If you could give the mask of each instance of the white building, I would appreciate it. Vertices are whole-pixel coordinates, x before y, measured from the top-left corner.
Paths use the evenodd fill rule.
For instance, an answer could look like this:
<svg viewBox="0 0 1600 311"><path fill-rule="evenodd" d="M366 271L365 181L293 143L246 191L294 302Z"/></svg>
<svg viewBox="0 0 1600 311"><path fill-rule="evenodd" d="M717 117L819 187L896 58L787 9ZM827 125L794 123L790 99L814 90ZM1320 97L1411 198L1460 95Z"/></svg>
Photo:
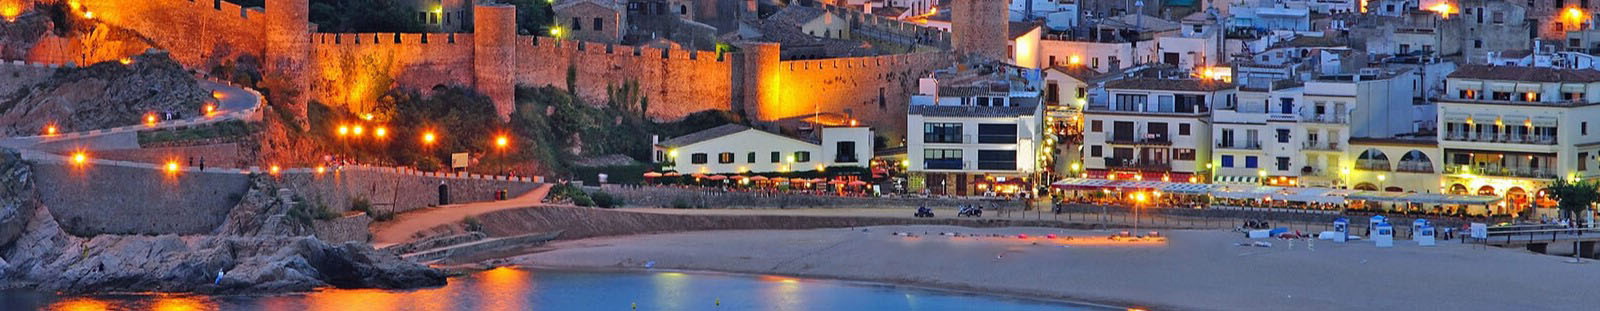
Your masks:
<svg viewBox="0 0 1600 311"><path fill-rule="evenodd" d="M1010 0L1009 11L1010 21L1019 22L1038 20L1045 21L1045 26L1053 30L1065 30L1077 26L1079 17L1078 1L1074 0Z"/></svg>
<svg viewBox="0 0 1600 311"><path fill-rule="evenodd" d="M725 174L805 171L824 170L829 167L844 166L868 167L873 155L874 142L871 129L863 127L832 127L823 129L820 142L791 137L735 124L729 124L655 143L654 149L657 162L663 164L665 170L674 170L682 173Z"/></svg>
<svg viewBox="0 0 1600 311"><path fill-rule="evenodd" d="M1249 4L1235 5L1230 8L1228 12L1231 16L1228 25L1235 28L1245 28L1262 30L1311 31L1310 18L1310 10L1306 8L1291 8L1282 3L1262 1Z"/></svg>
<svg viewBox="0 0 1600 311"><path fill-rule="evenodd" d="M919 93L912 97L907 120L908 134L907 145L911 190L936 194L966 196L991 192L1004 193L1028 190L1043 169L1041 157L1047 157L1038 82L1018 79L1014 67L1004 67L999 73L985 74L971 72L985 69L973 69L961 76L945 73L919 80Z"/></svg>
<svg viewBox="0 0 1600 311"><path fill-rule="evenodd" d="M1095 40L1087 38L1071 38L1055 35L1047 35L1040 41L1040 55L1046 67L1054 65L1061 65L1082 64L1091 69L1103 72L1113 72L1136 65L1133 43L1112 39L1108 36L1102 40Z"/></svg>
<svg viewBox="0 0 1600 311"><path fill-rule="evenodd" d="M1544 186L1558 178L1592 179L1600 175L1600 167L1596 167L1595 157L1600 154L1600 132L1590 126L1600 126L1600 71L1592 69L1566 69L1468 65L1449 75L1447 86L1449 95L1439 101L1440 147L1443 151L1445 180L1441 184L1446 192L1506 196L1510 211L1524 210L1538 200Z"/></svg>
<svg viewBox="0 0 1600 311"><path fill-rule="evenodd" d="M1235 99L1234 85L1222 81L1193 79L1171 80L1137 78L1105 82L1105 88L1110 97L1106 104L1093 103L1083 112L1087 128L1084 132L1084 177L1093 178L1205 182L1209 173L1206 164L1211 158L1212 146L1210 118L1214 106L1226 106Z"/></svg>

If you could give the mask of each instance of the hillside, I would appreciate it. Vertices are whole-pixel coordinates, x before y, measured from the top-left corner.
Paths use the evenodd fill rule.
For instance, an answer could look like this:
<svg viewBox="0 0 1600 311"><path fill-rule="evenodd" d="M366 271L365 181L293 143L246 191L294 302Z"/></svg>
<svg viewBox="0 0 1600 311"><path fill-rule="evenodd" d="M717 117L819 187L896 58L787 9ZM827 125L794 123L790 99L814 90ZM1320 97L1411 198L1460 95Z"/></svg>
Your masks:
<svg viewBox="0 0 1600 311"><path fill-rule="evenodd" d="M128 59L130 63L104 62L84 67L58 69L52 75L35 82L32 86L19 88L9 94L0 95L0 135L32 135L40 133L47 125L54 124L62 132L78 131L141 124L146 114L163 114L168 112L189 116L200 112L205 101L210 99L208 92L200 87L195 78L163 52L151 52Z"/></svg>

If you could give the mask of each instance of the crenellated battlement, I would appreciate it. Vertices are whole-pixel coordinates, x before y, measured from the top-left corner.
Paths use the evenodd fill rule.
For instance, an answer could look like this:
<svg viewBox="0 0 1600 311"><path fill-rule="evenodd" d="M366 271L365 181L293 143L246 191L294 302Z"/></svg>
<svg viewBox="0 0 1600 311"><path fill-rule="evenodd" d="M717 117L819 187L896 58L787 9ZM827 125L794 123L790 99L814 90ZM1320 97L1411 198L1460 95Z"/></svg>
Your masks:
<svg viewBox="0 0 1600 311"><path fill-rule="evenodd" d="M519 51L536 51L544 53L559 53L563 55L577 55L582 54L616 56L631 56L654 59L677 60L682 60L713 63L723 63L727 61L726 57L719 58L716 52L674 48L669 49L641 46L632 46L574 40L561 40L553 38L540 36L519 36L517 41Z"/></svg>
<svg viewBox="0 0 1600 311"><path fill-rule="evenodd" d="M819 59L780 61L780 66L791 72L796 72L812 70L869 69L904 66L916 64L944 54L939 52L922 52L920 53L899 54L875 56Z"/></svg>
<svg viewBox="0 0 1600 311"><path fill-rule="evenodd" d="M464 45L469 46L474 43L471 40L473 34L455 33L317 33L311 35L311 43L316 46L367 45Z"/></svg>

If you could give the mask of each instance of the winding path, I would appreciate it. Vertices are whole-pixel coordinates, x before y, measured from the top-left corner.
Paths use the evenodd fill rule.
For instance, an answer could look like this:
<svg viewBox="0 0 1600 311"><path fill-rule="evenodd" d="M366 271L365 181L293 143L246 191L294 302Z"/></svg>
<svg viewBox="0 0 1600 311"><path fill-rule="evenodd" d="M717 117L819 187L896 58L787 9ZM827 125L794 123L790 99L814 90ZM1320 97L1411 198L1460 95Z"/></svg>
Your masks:
<svg viewBox="0 0 1600 311"><path fill-rule="evenodd" d="M0 138L0 147L47 152L66 152L76 150L88 150L139 149L137 132L144 130L199 125L231 120L245 120L258 119L261 106L264 102L258 92L246 88L224 83L205 80L198 80L202 88L220 95L216 112L213 115L161 122L154 125L134 125L105 129L101 129L49 135L11 137Z"/></svg>
<svg viewBox="0 0 1600 311"><path fill-rule="evenodd" d="M370 228L373 246L380 248L391 245L410 241L414 234L442 225L458 222L469 216L475 216L502 210L537 206L544 205L540 202L548 194L551 184L544 184L520 196L501 201L494 201L446 205L432 208L416 210L397 214L394 220L383 222L375 222Z"/></svg>

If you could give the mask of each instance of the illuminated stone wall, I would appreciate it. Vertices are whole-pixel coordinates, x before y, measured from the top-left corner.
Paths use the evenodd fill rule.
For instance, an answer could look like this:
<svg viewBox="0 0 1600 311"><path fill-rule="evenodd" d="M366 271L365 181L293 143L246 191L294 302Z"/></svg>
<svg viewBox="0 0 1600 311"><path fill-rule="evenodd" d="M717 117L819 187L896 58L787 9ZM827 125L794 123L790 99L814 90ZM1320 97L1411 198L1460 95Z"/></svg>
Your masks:
<svg viewBox="0 0 1600 311"><path fill-rule="evenodd" d="M312 36L310 96L328 105L347 107L354 112L365 112L384 91L395 85L414 88L426 91L437 85L473 85L473 34L405 34L383 33L347 34L320 33Z"/></svg>
<svg viewBox="0 0 1600 311"><path fill-rule="evenodd" d="M834 113L848 116L884 135L889 145L897 145L904 133L909 98L916 89L917 79L937 69L949 66L955 60L950 54L941 52L812 60L778 61L775 69L762 73L768 76L759 79L760 102L755 108L745 107L763 120L776 120L819 113Z"/></svg>
<svg viewBox="0 0 1600 311"><path fill-rule="evenodd" d="M569 65L577 71L577 95L592 103L604 103L607 85L621 83L630 79L637 80L644 95L649 97L649 115L655 119L670 120L680 118L690 113L711 109L728 110L733 99L733 80L730 61L719 60L715 52L612 45L577 41L557 41L551 38L523 36L518 38L517 84L537 87L548 85L565 88Z"/></svg>

